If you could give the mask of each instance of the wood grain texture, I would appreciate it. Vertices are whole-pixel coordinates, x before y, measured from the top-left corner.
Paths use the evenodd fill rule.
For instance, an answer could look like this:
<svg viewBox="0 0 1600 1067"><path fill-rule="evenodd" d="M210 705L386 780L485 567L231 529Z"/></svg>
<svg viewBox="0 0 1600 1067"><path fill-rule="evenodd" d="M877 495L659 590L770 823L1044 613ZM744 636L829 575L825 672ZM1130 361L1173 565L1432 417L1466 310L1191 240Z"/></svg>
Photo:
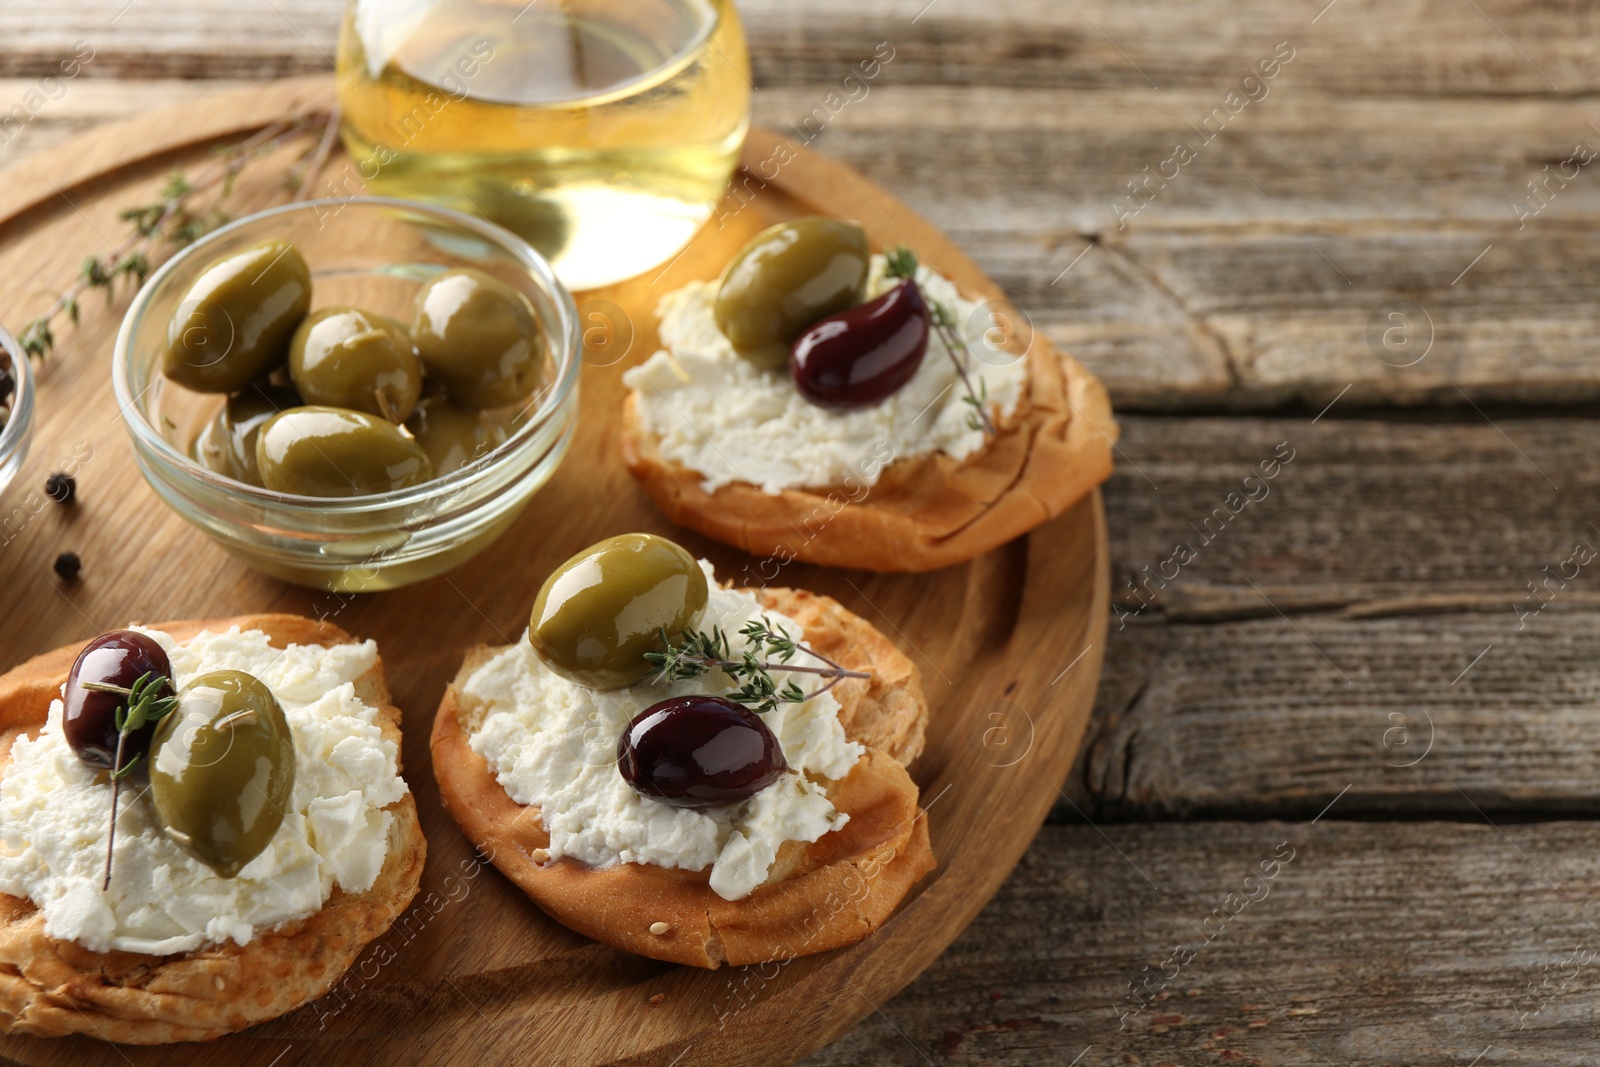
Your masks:
<svg viewBox="0 0 1600 1067"><path fill-rule="evenodd" d="M1599 873L1600 829L1590 822L1492 826L1483 820L1384 824L1338 821L1337 808L1317 824L1251 823L1086 827L1046 827L996 901L919 981L842 1041L807 1061L809 1067L945 1064L1109 1067L1133 1064L1433 1065L1456 1067L1587 1062L1600 1021L1600 937L1595 930L1591 888ZM1260 877L1260 865L1294 851L1269 882ZM1131 998L1129 985L1148 981L1148 1007ZM1172 953L1182 944L1194 953L1186 964Z"/></svg>
<svg viewBox="0 0 1600 1067"><path fill-rule="evenodd" d="M1579 96L1598 87L1589 40L1597 18L1587 6L1551 0L1478 0L1470 6L1431 0L1397 6L1378 0L1343 0L1313 23L1324 4L1253 0L1224 6L1172 0L1074 0L1001 0L980 4L965 0L739 0L761 84L813 83L856 62L862 42L905 42L905 77L918 82L1105 89L1214 88L1243 74L1259 41L1314 40L1324 46L1307 73L1317 87L1345 95ZM57 8L30 0L0 11L0 73L27 77L47 73L57 54L81 39L95 44L101 77L278 77L326 70L344 5L334 0L72 0L69 19Z"/></svg>
<svg viewBox="0 0 1600 1067"><path fill-rule="evenodd" d="M44 150L107 123L193 102L220 91L241 86L239 82L224 81L154 80L134 83L86 78L69 86L59 99L42 108L24 124L13 122L0 128L0 165L9 166L31 153ZM38 87L37 79L8 78L0 80L0 110L16 106Z"/></svg>
<svg viewBox="0 0 1600 1067"><path fill-rule="evenodd" d="M1476 808L1500 815L1596 814L1600 680L1589 653L1600 630L1600 585L1579 549L1600 550L1594 462L1600 431L1591 419L1453 413L1423 424L1340 415L1338 406L1322 419L1124 418L1119 469L1105 490L1112 538L1114 604L1105 675L1086 743L1055 817L1098 820L1231 815L1309 818L1347 788L1340 811L1382 817L1471 816ZM1259 467L1287 448L1294 456L1268 480ZM1193 548L1193 559L1177 567L1179 545Z"/></svg>
<svg viewBox="0 0 1600 1067"><path fill-rule="evenodd" d="M1594 456L1600 445L1600 426L1593 420L1503 410L1448 412L1420 422L1342 413L1343 399L1322 418L1123 418L1117 470L1105 489L1113 534L1114 598L1122 611L1178 621L1200 621L1335 609L1362 616L1473 609L1501 613L1514 625L1512 603L1533 601L1529 585L1570 556L1579 541L1600 549L1594 503L1600 487ZM1559 608L1600 592L1583 571L1556 595ZM1194 558L1179 566L1178 546L1191 546ZM1260 464L1276 465L1276 477L1266 478Z"/></svg>
<svg viewBox="0 0 1600 1067"><path fill-rule="evenodd" d="M733 577L752 562L733 551L666 528L616 459L622 371L655 350L653 310L661 294L693 278L712 277L749 236L780 218L819 212L859 217L876 244L906 241L966 289L987 290L984 276L936 230L868 181L804 152L723 228L708 226L680 259L656 275L579 297L611 301L633 320L636 342L624 360L584 368L580 430L567 462L509 532L474 561L409 589L358 598L296 590L249 572L164 508L140 479L123 439L106 366L118 315L95 310L49 360L40 380L33 452L11 494L0 606L8 652L17 657L137 619L278 610L334 619L349 632L378 640L405 723L404 759L431 847L419 902L330 995L284 1019L208 1046L138 1052L77 1041L0 1040L0 1055L27 1064L275 1062L287 1047L383 1062L453 1063L468 1054L531 1062L764 1063L794 1058L843 1031L932 960L998 887L1048 811L1087 721L1099 668L1109 590L1103 511L1096 493L1039 532L961 567L921 576L894 578L789 565L784 583L828 593L882 629L923 667L932 714L926 750L914 767L940 866L873 938L852 947L782 965L712 974L651 962L592 943L545 918L520 892L473 859L473 846L440 808L428 761L428 719L466 647L511 641L544 574L585 544L627 528L673 532ZM0 270L69 277L83 252L121 232L117 209L149 193L173 165L204 162L211 142L328 96L329 78L234 92L114 126L13 167L0 194ZM1001 693L1044 710L1031 719L1032 759L1022 771L989 741L996 717L1010 713ZM68 509L45 504L27 489L64 461L75 467L79 499ZM271 168L237 188L234 205L264 204L282 195ZM85 559L82 579L64 587L50 574L49 561L68 545ZM770 133L752 132L747 159L765 160L775 148ZM0 295L0 315L11 315L28 294ZM1062 675L1067 647L1085 653ZM326 180L341 180L337 157Z"/></svg>
<svg viewBox="0 0 1600 1067"><path fill-rule="evenodd" d="M1305 615L1209 625L1141 625L1110 637L1106 678L1079 764L1056 814L1067 821L1221 816L1310 819L1337 797L1342 815L1381 818L1594 816L1600 813L1600 757L1593 740L1600 725L1600 675L1591 652L1600 636L1600 613L1592 606L1563 609L1558 601L1520 631L1511 610L1354 620L1334 615Z"/></svg>

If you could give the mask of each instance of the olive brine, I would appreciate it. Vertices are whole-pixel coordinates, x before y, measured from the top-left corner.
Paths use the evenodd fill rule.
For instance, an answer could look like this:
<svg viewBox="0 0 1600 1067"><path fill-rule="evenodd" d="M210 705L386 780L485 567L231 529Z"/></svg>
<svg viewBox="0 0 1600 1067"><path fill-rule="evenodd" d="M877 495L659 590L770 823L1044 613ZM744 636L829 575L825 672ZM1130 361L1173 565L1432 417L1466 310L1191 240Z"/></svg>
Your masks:
<svg viewBox="0 0 1600 1067"><path fill-rule="evenodd" d="M547 346L529 298L508 284L479 270L455 269L436 274L417 294L410 324L360 308L334 305L312 311L312 277L304 257L288 242L270 241L221 257L201 272L170 319L161 368L168 380L196 392L228 394L224 404L194 439L192 451L199 464L234 481L279 492L316 497L361 496L409 488L459 469L505 442L509 424L544 385Z"/></svg>
<svg viewBox="0 0 1600 1067"><path fill-rule="evenodd" d="M123 780L135 775L148 780L148 797L157 823L170 840L223 878L231 878L268 847L280 827L293 790L296 763L292 735L281 706L265 684L245 672L226 670L199 675L178 692L167 653L155 639L136 630L117 630L93 638L76 657L63 688L63 734L70 748L84 765L108 772L113 788L104 884L109 886L115 843L116 816Z"/></svg>
<svg viewBox="0 0 1600 1067"><path fill-rule="evenodd" d="M738 685L732 692L675 696L651 703L634 717L618 740L617 765L621 777L642 796L670 806L700 809L740 803L779 779L788 768L782 748L759 714L785 702L802 703L847 678L869 678L868 673L846 669L794 640L764 619L750 621L740 632L747 646L735 655L720 628L703 629L710 585L698 562L684 547L654 534L632 533L603 540L566 561L546 579L535 600L527 639L534 652L552 672L587 689L610 690L664 684L711 675ZM808 693L791 681L780 689L770 675L775 671L817 675L823 685ZM801 652L818 664L790 663Z"/></svg>

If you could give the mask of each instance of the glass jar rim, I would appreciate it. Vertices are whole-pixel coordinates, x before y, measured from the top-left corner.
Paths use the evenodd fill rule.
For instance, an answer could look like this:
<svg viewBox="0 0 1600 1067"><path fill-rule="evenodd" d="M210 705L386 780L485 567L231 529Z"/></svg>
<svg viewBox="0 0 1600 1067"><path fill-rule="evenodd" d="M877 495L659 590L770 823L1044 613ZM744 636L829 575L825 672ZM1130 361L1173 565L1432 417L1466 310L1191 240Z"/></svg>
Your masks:
<svg viewBox="0 0 1600 1067"><path fill-rule="evenodd" d="M173 255L145 281L125 313L115 341L112 368L114 392L122 420L142 445L189 476L214 488L284 510L353 512L390 507L443 494L465 486L536 439L552 416L562 411L577 384L583 359L575 301L544 257L521 237L498 225L443 206L391 197L354 196L310 199L263 209L218 228ZM137 403L154 383L150 383L136 396L130 387L132 339L154 294L179 268L227 236L271 218L333 207L340 211L350 208L377 208L429 217L475 233L515 258L551 297L557 311L559 339L547 329L557 373L535 413L495 448L458 469L414 486L382 493L343 497L318 497L279 492L237 481L199 464L160 433ZM5 434L0 434L0 448L4 448Z"/></svg>
<svg viewBox="0 0 1600 1067"><path fill-rule="evenodd" d="M668 54L661 55L655 63L631 77L591 91L576 90L566 95L549 95L534 100L497 93L472 94L474 98L485 102L513 106L558 107L582 103L586 106L599 106L632 96L660 85L692 63L695 55L711 41L728 16L733 0L691 0L691 6L703 5L705 17L698 19L673 0L668 0L669 10L695 31ZM399 49L391 43L386 46L380 38L386 13L378 9L381 0L358 0L352 6L352 17L345 23L342 32L353 34L363 52L378 59L377 68L395 63ZM425 72L397 63L406 76L442 92L451 92L446 85ZM416 13L409 9L395 20L413 33ZM520 13L510 21L514 24L522 17ZM377 70L373 69L370 76L377 78ZM523 13L534 6L530 1Z"/></svg>

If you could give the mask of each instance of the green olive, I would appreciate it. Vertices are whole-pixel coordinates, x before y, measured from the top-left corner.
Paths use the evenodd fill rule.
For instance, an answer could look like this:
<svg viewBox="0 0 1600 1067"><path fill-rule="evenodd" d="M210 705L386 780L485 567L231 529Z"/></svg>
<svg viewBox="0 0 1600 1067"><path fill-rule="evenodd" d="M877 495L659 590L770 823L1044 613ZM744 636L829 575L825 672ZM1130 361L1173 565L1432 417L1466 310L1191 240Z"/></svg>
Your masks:
<svg viewBox="0 0 1600 1067"><path fill-rule="evenodd" d="M419 403L405 425L431 461L435 478L457 470L501 445L507 439L504 429L481 413L461 407L443 396L426 398Z"/></svg>
<svg viewBox="0 0 1600 1067"><path fill-rule="evenodd" d="M267 686L254 676L236 670L220 670L197 676L180 692L176 709L160 721L151 744L149 770L154 811L167 836L223 878L231 878L269 846L282 823L292 795L296 764L293 738L283 710Z"/></svg>
<svg viewBox="0 0 1600 1067"><path fill-rule="evenodd" d="M417 295L417 314L412 336L429 375L438 379L453 399L469 408L488 409L523 403L543 384L545 345L532 305L525 296L500 280L475 270L451 270L432 279Z"/></svg>
<svg viewBox="0 0 1600 1067"><path fill-rule="evenodd" d="M804 217L767 228L747 243L723 271L714 307L716 323L738 354L761 367L782 367L788 362L792 342L806 327L820 319L863 301L871 256L866 236L859 225L824 217Z"/></svg>
<svg viewBox="0 0 1600 1067"><path fill-rule="evenodd" d="M257 462L264 487L274 491L321 497L348 497L387 492L417 485L433 477L432 465L419 444L393 423L366 413L331 407L307 406L286 410L270 418L260 430L256 442Z"/></svg>
<svg viewBox="0 0 1600 1067"><path fill-rule="evenodd" d="M202 429L193 446L194 456L200 464L226 477L255 486L262 485L256 461L255 443L261 426L279 411L299 406L303 403L296 391L262 382L254 384L228 399L211 421Z"/></svg>
<svg viewBox="0 0 1600 1067"><path fill-rule="evenodd" d="M312 284L309 268L300 253L288 242L273 240L233 254L209 265L194 282L169 321L163 367L166 377L190 389L202 392L236 393L286 361L291 336L310 308Z"/></svg>
<svg viewBox="0 0 1600 1067"><path fill-rule="evenodd" d="M289 352L289 371L296 388L308 404L341 407L378 415L395 422L403 422L414 409L422 390L422 371L406 327L388 318L351 307L331 307L316 311L302 321L292 337Z"/></svg>
<svg viewBox="0 0 1600 1067"><path fill-rule="evenodd" d="M544 583L531 610L529 640L534 649L556 674L592 689L614 689L640 682L652 669L644 654L658 649L660 632L675 636L692 626L707 604L709 584L694 557L680 545L654 534L632 533L604 539L563 563Z"/></svg>

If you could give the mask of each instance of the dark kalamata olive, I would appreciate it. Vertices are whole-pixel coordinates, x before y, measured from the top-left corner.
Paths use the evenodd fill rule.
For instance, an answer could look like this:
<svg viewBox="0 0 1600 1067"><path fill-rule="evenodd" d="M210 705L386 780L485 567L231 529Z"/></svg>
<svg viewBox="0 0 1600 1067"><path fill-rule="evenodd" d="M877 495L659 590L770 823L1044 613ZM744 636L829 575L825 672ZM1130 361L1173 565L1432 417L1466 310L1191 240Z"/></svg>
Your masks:
<svg viewBox="0 0 1600 1067"><path fill-rule="evenodd" d="M816 321L797 338L792 349L790 367L795 387L807 400L819 406L834 409L859 408L881 403L907 384L921 366L929 341L930 311L914 279L905 279L876 299Z"/></svg>
<svg viewBox="0 0 1600 1067"><path fill-rule="evenodd" d="M667 699L649 707L632 720L618 743L618 768L624 780L642 795L673 807L702 809L744 801L778 779L788 768L777 739L757 714L734 701L718 697L693 695Z"/></svg>
<svg viewBox="0 0 1600 1067"><path fill-rule="evenodd" d="M121 694L84 688L86 682L130 688L143 674L150 673L167 678L170 685L158 695L172 695L170 661L162 646L150 637L137 631L121 630L105 633L89 642L72 665L64 690L63 733L78 759L88 766L108 769L114 767L118 738L114 711L127 702ZM148 751L157 724L153 721L131 734L124 745L123 764Z"/></svg>

